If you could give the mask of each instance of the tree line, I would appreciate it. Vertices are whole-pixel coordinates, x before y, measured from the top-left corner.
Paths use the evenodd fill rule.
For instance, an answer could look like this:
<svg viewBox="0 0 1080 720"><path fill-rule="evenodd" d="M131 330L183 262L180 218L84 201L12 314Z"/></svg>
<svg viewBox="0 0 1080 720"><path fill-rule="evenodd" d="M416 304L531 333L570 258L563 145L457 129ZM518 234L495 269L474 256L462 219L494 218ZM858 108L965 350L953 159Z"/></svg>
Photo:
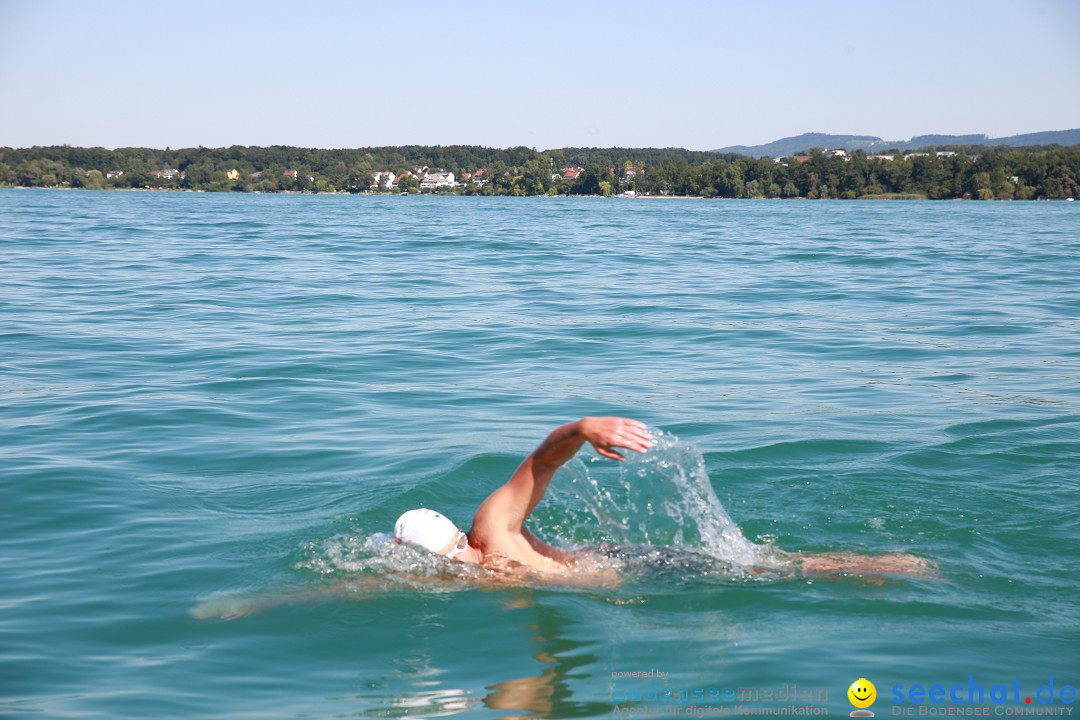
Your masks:
<svg viewBox="0 0 1080 720"><path fill-rule="evenodd" d="M450 170L459 178L483 169L483 183L469 182L437 192L485 195L612 195L631 191L638 194L735 198L825 198L900 197L939 199L1025 199L1077 197L1080 193L1080 146L1027 148L964 146L933 148L905 156L897 150L870 156L859 149L843 157L812 148L799 156L776 160L680 149L568 148L540 152L526 147L498 149L475 146L409 146L350 149L308 149L283 146L173 149L123 148L115 149L56 146L21 149L0 148L0 186L96 188L151 188L183 190L258 192L368 192L374 173L388 170L400 175L419 165ZM574 178L563 179L563 168L583 168ZM408 179L402 187L418 192L418 184Z"/></svg>

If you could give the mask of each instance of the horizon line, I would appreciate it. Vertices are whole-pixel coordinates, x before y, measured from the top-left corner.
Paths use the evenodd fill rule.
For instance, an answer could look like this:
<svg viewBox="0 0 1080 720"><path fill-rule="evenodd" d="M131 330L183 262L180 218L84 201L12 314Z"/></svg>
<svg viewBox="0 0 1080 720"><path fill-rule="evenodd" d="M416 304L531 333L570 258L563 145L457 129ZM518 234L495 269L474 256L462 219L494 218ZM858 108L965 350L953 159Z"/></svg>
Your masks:
<svg viewBox="0 0 1080 720"><path fill-rule="evenodd" d="M496 150L528 149L540 153L571 149L612 150L628 149L633 150L680 150L703 153L722 153L728 148L753 148L765 146L810 135L869 138L885 143L909 143L917 138L934 136L951 137L979 136L988 140L998 140L1038 134L1080 131L1079 127L1057 130L1043 130L991 137L988 133L922 133L903 139L896 138L888 139L875 135L852 133L835 133L815 131L808 131L757 144L735 144L702 150L676 145L612 145L608 146L590 145L567 145L542 149L524 144L501 146L462 142L440 143L373 144L352 146L302 145L284 143L258 144L235 143L218 145L185 145L174 148L171 144L160 147L146 145L118 145L110 146L102 144L43 143L26 146L0 146L14 150L30 150L36 148L60 147L97 148L113 151L124 149L144 149L162 151L201 149L216 150L236 147L255 148L286 147L308 150L356 150L370 148L429 147L472 147Z"/></svg>

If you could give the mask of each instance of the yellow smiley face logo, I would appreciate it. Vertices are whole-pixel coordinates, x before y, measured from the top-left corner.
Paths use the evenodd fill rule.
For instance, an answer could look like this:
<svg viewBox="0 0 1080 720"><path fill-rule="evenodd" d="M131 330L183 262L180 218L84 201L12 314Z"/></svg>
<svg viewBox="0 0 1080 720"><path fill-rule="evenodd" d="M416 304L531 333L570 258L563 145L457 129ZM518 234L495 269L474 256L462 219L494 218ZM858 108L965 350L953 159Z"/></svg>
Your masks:
<svg viewBox="0 0 1080 720"><path fill-rule="evenodd" d="M851 685L848 690L848 696L851 703L858 708L866 708L873 704L876 698L876 689L874 685L864 678L860 678Z"/></svg>

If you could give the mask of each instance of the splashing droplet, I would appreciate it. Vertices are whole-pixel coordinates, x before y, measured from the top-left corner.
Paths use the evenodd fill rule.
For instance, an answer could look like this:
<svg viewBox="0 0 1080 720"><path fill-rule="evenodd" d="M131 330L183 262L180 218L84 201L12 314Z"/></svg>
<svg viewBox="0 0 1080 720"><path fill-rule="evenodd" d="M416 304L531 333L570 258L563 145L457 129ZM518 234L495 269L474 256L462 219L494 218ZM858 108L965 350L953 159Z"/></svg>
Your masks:
<svg viewBox="0 0 1080 720"><path fill-rule="evenodd" d="M576 542L600 542L618 545L648 545L674 547L706 555L736 567L771 567L777 565L768 546L759 546L747 540L729 516L716 494L706 471L704 459L697 448L662 430L649 429L656 442L646 454L628 453L625 463L603 466L576 462L568 464L553 485L552 501L559 513L574 515L576 520L568 524Z"/></svg>

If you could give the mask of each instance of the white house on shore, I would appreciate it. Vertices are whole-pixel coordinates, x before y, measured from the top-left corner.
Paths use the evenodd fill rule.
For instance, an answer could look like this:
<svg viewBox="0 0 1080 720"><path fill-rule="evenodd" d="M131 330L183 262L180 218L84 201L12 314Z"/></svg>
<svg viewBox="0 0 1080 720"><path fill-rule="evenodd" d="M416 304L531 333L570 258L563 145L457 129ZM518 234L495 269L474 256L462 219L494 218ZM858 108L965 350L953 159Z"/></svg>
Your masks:
<svg viewBox="0 0 1080 720"><path fill-rule="evenodd" d="M423 179L420 184L421 189L431 189L451 187L455 187L456 184L453 172L445 171L429 172Z"/></svg>
<svg viewBox="0 0 1080 720"><path fill-rule="evenodd" d="M384 186L388 188L394 186L395 178L395 174L391 171L382 171L373 173L373 181L371 187L374 188L379 188Z"/></svg>

